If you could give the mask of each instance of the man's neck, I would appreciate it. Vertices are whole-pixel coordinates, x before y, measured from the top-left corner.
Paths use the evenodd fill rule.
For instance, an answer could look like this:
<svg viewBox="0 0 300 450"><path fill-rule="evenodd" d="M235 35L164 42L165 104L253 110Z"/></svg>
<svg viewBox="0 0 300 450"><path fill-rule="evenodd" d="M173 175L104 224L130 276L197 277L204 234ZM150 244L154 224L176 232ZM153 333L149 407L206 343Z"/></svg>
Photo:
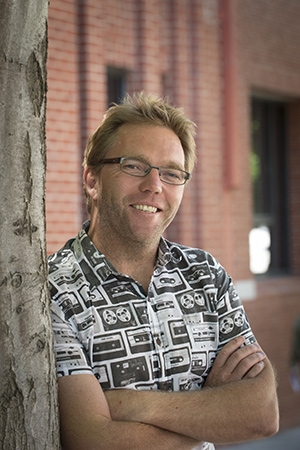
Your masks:
<svg viewBox="0 0 300 450"><path fill-rule="evenodd" d="M156 261L153 257L152 260L140 258L140 256L132 260L122 260L121 262L119 258L115 259L108 257L107 258L114 266L119 272L129 276L140 284L144 289L147 292L153 273Z"/></svg>
<svg viewBox="0 0 300 450"><path fill-rule="evenodd" d="M142 285L145 290L147 291L157 259L159 242L154 243L144 242L124 242L119 239L88 232L89 236L96 247L110 262L114 266L118 272L122 273L131 277Z"/></svg>

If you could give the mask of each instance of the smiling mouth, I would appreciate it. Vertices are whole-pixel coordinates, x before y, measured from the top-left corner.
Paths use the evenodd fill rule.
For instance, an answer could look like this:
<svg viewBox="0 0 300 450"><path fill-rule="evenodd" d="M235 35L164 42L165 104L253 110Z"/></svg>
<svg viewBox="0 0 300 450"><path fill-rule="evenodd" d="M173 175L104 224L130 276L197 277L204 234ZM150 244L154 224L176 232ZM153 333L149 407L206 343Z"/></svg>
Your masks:
<svg viewBox="0 0 300 450"><path fill-rule="evenodd" d="M134 208L141 211L149 213L156 213L158 210L158 208L153 206L145 205L130 205Z"/></svg>

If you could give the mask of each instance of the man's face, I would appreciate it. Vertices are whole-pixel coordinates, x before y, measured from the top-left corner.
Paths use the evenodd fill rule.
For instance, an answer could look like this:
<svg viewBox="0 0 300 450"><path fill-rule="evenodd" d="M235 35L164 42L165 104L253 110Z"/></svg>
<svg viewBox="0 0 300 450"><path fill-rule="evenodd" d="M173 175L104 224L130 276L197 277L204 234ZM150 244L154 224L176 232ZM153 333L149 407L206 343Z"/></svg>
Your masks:
<svg viewBox="0 0 300 450"><path fill-rule="evenodd" d="M127 243L131 241L157 244L162 234L174 217L180 205L185 187L181 185L170 185L161 181L157 169L152 169L150 173L144 177L135 177L121 172L119 164L105 164L101 170L97 184L97 206L99 217L100 232L119 240L126 239ZM127 157L134 157L155 166L177 167L184 170L184 153L179 139L175 133L169 129L164 127L148 125L124 125L119 129L116 141L107 153L106 158Z"/></svg>

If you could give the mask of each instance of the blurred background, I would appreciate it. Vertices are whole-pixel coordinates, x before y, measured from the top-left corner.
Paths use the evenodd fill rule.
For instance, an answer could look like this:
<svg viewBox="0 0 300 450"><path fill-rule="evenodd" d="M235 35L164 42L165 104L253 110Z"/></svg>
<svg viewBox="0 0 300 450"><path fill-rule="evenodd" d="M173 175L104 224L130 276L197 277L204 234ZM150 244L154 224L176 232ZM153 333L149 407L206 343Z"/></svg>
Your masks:
<svg viewBox="0 0 300 450"><path fill-rule="evenodd" d="M217 257L231 275L242 299L257 338L277 369L281 418L280 431L300 426L300 392L292 388L290 380L290 364L294 323L300 312L300 15L300 0L109 0L51 0L49 7L48 91L47 110L47 170L46 193L47 249L51 254L78 232L83 221L87 218L82 194L81 167L83 151L88 137L98 126L107 107L113 102L119 102L126 92L142 90L169 97L174 105L181 107L197 125L197 141L198 162L191 181L187 186L183 203L177 217L165 234L168 239L207 250ZM229 334L237 325L233 318L227 327Z"/></svg>

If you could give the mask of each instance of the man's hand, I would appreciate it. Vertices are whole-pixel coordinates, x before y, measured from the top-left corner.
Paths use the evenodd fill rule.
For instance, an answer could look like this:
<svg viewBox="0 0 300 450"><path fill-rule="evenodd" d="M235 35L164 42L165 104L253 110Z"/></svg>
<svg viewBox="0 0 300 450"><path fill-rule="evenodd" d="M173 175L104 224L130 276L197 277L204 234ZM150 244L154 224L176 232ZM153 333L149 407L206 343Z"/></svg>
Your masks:
<svg viewBox="0 0 300 450"><path fill-rule="evenodd" d="M205 382L204 387L215 387L223 385L227 383L238 381L244 378L254 378L262 371L265 365L263 361L266 357L260 346L256 343L243 346L244 342L244 337L238 336L225 345L218 355L213 364L210 372Z"/></svg>

